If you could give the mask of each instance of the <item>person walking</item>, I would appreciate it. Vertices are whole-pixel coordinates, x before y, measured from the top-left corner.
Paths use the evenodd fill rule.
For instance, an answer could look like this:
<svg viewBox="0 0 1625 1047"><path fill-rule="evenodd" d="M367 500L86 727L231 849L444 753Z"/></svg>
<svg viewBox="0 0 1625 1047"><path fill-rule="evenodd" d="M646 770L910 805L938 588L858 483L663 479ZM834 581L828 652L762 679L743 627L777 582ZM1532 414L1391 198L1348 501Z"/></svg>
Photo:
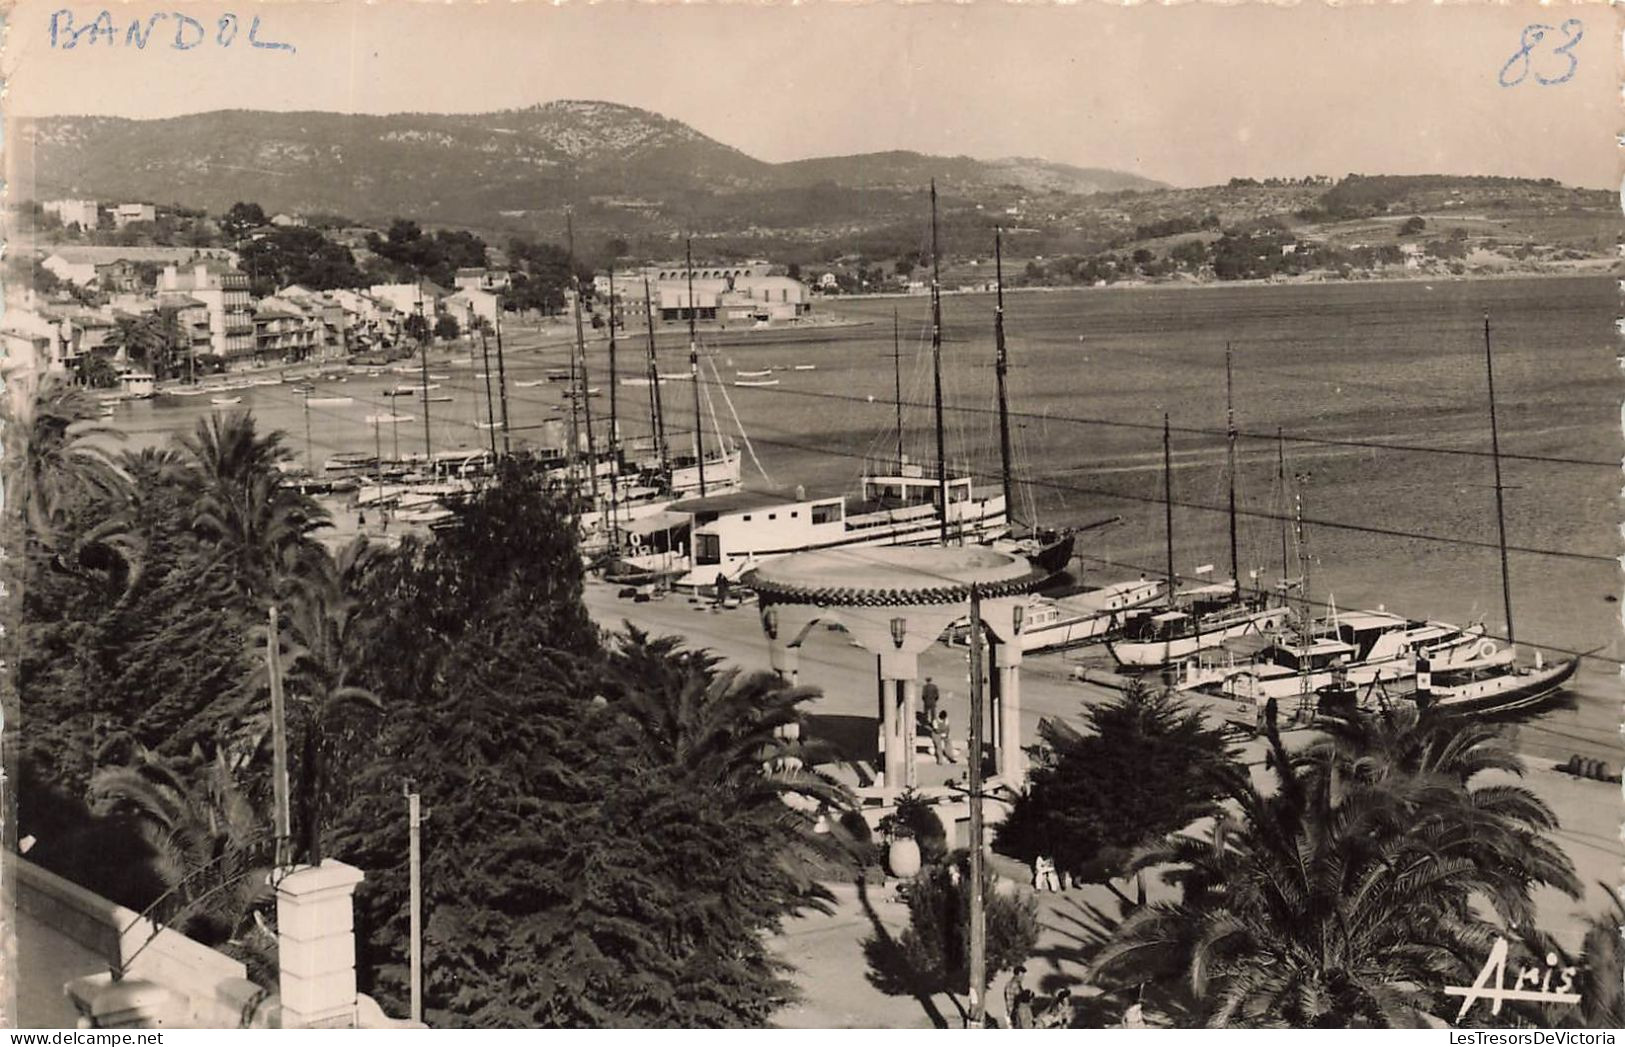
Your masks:
<svg viewBox="0 0 1625 1047"><path fill-rule="evenodd" d="M934 724L940 699L940 693L938 688L931 677L927 677L921 691L921 712L925 722L929 726Z"/></svg>
<svg viewBox="0 0 1625 1047"><path fill-rule="evenodd" d="M1034 994L1029 990L1023 989L1018 996L1015 1008L1011 1015L1011 1027L1017 1029L1031 1029L1035 1027L1033 1008Z"/></svg>
<svg viewBox="0 0 1625 1047"><path fill-rule="evenodd" d="M949 717L946 709L939 710L931 725L931 735L937 765L947 762L957 763L957 755L952 742Z"/></svg>
<svg viewBox="0 0 1625 1047"><path fill-rule="evenodd" d="M1014 1028L1019 997L1024 990L1023 979L1026 972L1024 965L1017 965L1013 970L1011 976L1004 989L1004 999L1007 1017L1012 1028Z"/></svg>

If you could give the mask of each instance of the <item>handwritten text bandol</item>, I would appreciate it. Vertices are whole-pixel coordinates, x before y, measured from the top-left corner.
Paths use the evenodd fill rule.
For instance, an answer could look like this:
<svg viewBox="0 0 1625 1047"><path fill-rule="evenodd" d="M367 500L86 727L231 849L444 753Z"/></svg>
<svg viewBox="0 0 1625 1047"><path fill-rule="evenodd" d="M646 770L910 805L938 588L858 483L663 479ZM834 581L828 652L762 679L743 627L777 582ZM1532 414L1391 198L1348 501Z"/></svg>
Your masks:
<svg viewBox="0 0 1625 1047"><path fill-rule="evenodd" d="M121 26L105 8L88 20L77 18L72 10L64 8L52 12L49 22L50 47L57 50L92 49L123 47L145 50L149 45L183 51L205 46L228 48L238 41L242 26L237 14L228 12L206 22L177 11L154 13L143 18L134 18ZM263 34L260 16L254 15L244 35L249 47L292 54L298 49L291 43L269 40Z"/></svg>

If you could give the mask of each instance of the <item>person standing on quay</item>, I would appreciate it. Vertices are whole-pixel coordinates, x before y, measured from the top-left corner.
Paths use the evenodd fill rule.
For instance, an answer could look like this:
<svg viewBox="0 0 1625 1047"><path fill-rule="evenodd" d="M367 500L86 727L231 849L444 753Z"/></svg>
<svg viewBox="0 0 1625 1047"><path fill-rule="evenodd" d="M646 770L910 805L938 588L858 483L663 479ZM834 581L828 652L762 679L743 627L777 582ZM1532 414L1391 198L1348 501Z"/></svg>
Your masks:
<svg viewBox="0 0 1625 1047"><path fill-rule="evenodd" d="M940 693L938 688L931 677L927 677L921 691L921 712L928 729L935 723L937 710L940 699Z"/></svg>
<svg viewBox="0 0 1625 1047"><path fill-rule="evenodd" d="M1026 972L1024 965L1017 965L1012 972L1011 976L1004 989L1004 1000L1006 1007L1006 1013L1012 1028L1014 1028L1019 997L1024 990L1023 979Z"/></svg>

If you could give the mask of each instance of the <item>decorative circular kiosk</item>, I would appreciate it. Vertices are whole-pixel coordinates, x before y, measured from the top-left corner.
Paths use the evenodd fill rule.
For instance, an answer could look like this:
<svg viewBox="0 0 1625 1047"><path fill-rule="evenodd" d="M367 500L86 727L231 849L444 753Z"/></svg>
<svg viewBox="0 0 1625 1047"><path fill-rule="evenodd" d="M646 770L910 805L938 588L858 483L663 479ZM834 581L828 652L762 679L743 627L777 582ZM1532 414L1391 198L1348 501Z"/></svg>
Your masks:
<svg viewBox="0 0 1625 1047"><path fill-rule="evenodd" d="M1026 594L1047 576L1024 558L981 546L958 547L854 547L814 551L778 558L745 574L741 583L758 593L761 623L768 639L773 670L794 681L797 677L800 647L815 623L837 624L877 659L879 724L876 766L882 791L891 795L914 784L918 658L950 625L968 616L974 591L989 646L990 701L984 703L992 726L984 735L991 743L996 773L1004 785L1019 789L1026 774L1020 735L1020 646L1018 640Z"/></svg>

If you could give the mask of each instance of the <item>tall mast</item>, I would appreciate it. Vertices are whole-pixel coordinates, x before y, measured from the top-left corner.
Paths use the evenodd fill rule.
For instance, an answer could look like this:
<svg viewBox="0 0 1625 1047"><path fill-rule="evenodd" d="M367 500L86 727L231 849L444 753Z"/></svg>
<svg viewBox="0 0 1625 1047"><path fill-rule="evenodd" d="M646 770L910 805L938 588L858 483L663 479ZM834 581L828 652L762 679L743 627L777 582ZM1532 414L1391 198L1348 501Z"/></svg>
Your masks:
<svg viewBox="0 0 1625 1047"><path fill-rule="evenodd" d="M430 428L429 385L426 354L429 332L427 328L428 324L425 314L420 281L418 285L417 312L419 320L421 380L420 393L424 424L426 465L432 477L433 473L433 461Z"/></svg>
<svg viewBox="0 0 1625 1047"><path fill-rule="evenodd" d="M1226 375L1226 410L1227 414L1229 533L1231 567L1235 594L1238 600L1242 594L1239 576L1236 511L1236 451L1237 433L1234 414L1232 388L1232 347L1227 341L1225 353Z"/></svg>
<svg viewBox="0 0 1625 1047"><path fill-rule="evenodd" d="M509 430L508 396L505 375L502 334L502 303L499 297L495 317L495 341L497 352L498 380L501 414L501 423L503 438L503 456L511 454Z"/></svg>
<svg viewBox="0 0 1625 1047"><path fill-rule="evenodd" d="M494 467L498 459L496 440L497 423L493 395L489 348L485 327L481 325L479 331L482 363L484 368L484 380L487 405L487 422Z"/></svg>
<svg viewBox="0 0 1625 1047"><path fill-rule="evenodd" d="M620 470L620 458L618 434L617 374L616 357L616 303L613 276L614 259L612 257L609 267L608 287L609 309L609 340L608 345L610 424L608 443L611 465L609 480L610 490L610 537L612 548L618 547L618 474Z"/></svg>
<svg viewBox="0 0 1625 1047"><path fill-rule="evenodd" d="M894 401L896 416L897 456L897 468L901 471L904 460L904 433L902 419L902 412L900 366L900 344L898 310L894 306Z"/></svg>
<svg viewBox="0 0 1625 1047"><path fill-rule="evenodd" d="M689 350L690 375L693 388L694 418L694 447L698 469L699 495L703 498L706 494L705 470L697 341L695 330L697 309L693 289L692 241L690 237L686 242L686 249Z"/></svg>
<svg viewBox="0 0 1625 1047"><path fill-rule="evenodd" d="M1493 370L1493 356L1491 348L1490 319L1487 312L1484 319L1484 338L1492 444L1501 573L1508 645L1515 643L1504 508L1503 486L1499 455L1498 430Z"/></svg>
<svg viewBox="0 0 1625 1047"><path fill-rule="evenodd" d="M588 485L592 501L596 506L598 494L596 475L596 451L593 433L591 409L588 395L589 379L587 371L587 357L581 312L582 285L575 264L573 249L573 226L571 215L567 212L567 229L569 257L575 296L574 314L577 352L580 358L579 381L575 398L584 417L587 446L586 454ZM575 405L572 405L572 419L575 414Z"/></svg>
<svg viewBox="0 0 1625 1047"><path fill-rule="evenodd" d="M660 393L660 379L649 282L646 275L643 280L648 338L647 368L650 387L651 430L662 475L670 480L668 453Z"/></svg>
<svg viewBox="0 0 1625 1047"><path fill-rule="evenodd" d="M1006 379L1008 364L1004 325L1003 291L1002 284L1002 229L997 229L995 245L997 294L995 320L996 366L1002 485L1007 515L1014 520L1015 506L1012 490L1011 450L1006 391Z"/></svg>
<svg viewBox="0 0 1625 1047"><path fill-rule="evenodd" d="M1284 437L1279 426L1277 435L1278 451L1278 484L1280 492L1281 546L1281 577L1283 586L1289 577L1287 496L1284 463Z"/></svg>
<svg viewBox="0 0 1625 1047"><path fill-rule="evenodd" d="M1171 472L1171 444L1169 415L1165 413L1164 420L1164 479L1166 566L1168 582L1168 602L1171 607L1174 601L1176 585L1173 548L1173 526Z"/></svg>
<svg viewBox="0 0 1625 1047"><path fill-rule="evenodd" d="M940 271L937 218L937 194L934 178L930 184L932 248L932 277L931 294L932 316L932 352L934 387L935 436L938 475L940 540L945 547L948 542L948 528L949 508L946 471L941 370L942 341L941 334Z"/></svg>

